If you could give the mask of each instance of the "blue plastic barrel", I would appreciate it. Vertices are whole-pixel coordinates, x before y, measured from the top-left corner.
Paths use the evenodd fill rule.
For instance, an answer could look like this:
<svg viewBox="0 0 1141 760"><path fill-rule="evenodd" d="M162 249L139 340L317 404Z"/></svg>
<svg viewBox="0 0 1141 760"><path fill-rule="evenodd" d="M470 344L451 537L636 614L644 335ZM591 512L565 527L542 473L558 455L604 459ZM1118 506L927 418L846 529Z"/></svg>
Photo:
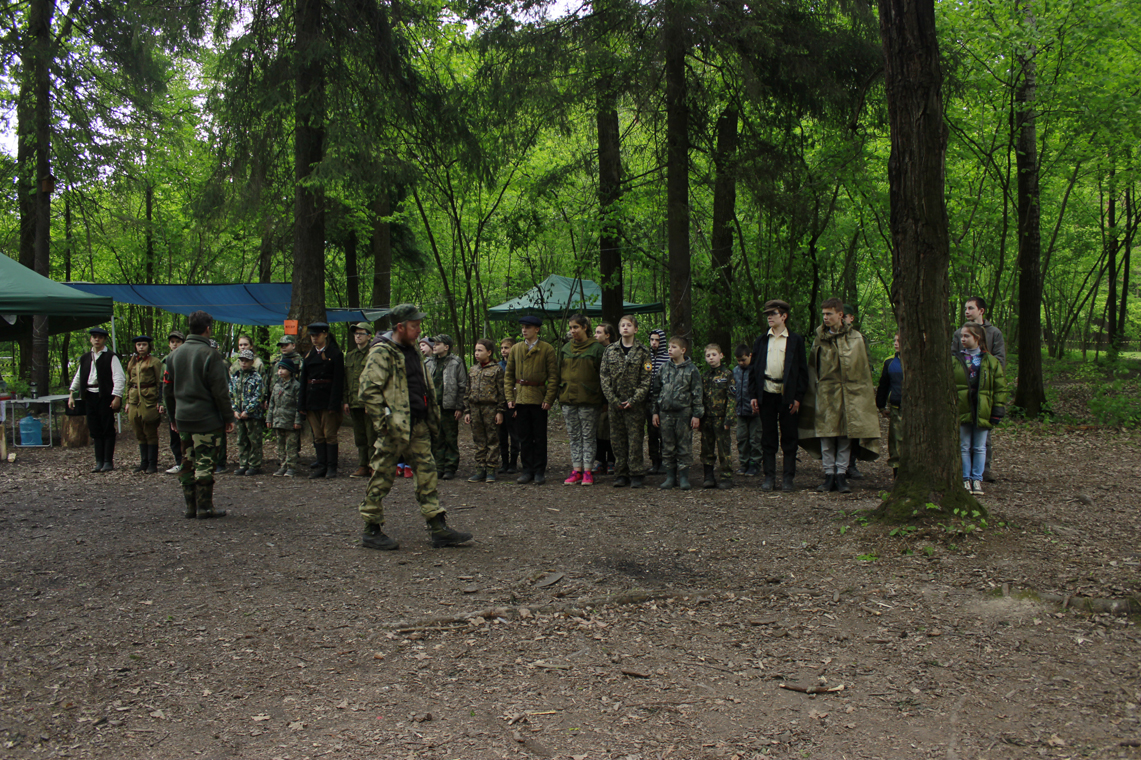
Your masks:
<svg viewBox="0 0 1141 760"><path fill-rule="evenodd" d="M43 446L42 427L42 423L34 417L29 415L24 417L19 424L21 445L28 446Z"/></svg>

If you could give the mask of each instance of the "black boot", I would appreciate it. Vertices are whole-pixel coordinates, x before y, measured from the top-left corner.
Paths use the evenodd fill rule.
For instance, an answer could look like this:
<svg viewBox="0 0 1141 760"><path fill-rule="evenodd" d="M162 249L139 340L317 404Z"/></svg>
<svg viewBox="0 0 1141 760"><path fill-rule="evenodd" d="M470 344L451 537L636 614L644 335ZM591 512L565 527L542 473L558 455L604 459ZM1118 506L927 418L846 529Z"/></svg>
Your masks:
<svg viewBox="0 0 1141 760"><path fill-rule="evenodd" d="M851 489L844 474L837 474L835 478L835 487L838 492L843 493L850 493Z"/></svg>
<svg viewBox="0 0 1141 760"><path fill-rule="evenodd" d="M668 490L673 488L677 485L676 474L676 468L666 468L666 478L659 486L659 490Z"/></svg>
<svg viewBox="0 0 1141 760"><path fill-rule="evenodd" d="M373 523L366 523L362 537L362 546L373 549L387 551L399 549L399 543L395 540L383 533L379 524Z"/></svg>
<svg viewBox="0 0 1141 760"><path fill-rule="evenodd" d="M213 489L214 485L213 481L209 482L199 481L195 483L197 510L196 519L208 519L226 516L226 511L215 509L213 503Z"/></svg>
<svg viewBox="0 0 1141 760"><path fill-rule="evenodd" d="M704 479L703 488L708 489L715 488L717 485L714 472L714 467L710 465L703 465Z"/></svg>
<svg viewBox="0 0 1141 760"><path fill-rule="evenodd" d="M531 483L534 479L534 474L528 471L524 471L515 481L519 484L526 484Z"/></svg>
<svg viewBox="0 0 1141 760"><path fill-rule="evenodd" d="M326 444L326 459L327 465L324 477L327 479L333 479L337 477L339 450L339 444Z"/></svg>
<svg viewBox="0 0 1141 760"><path fill-rule="evenodd" d="M159 448L158 444L148 444L148 465L146 471L147 474L158 474L158 452Z"/></svg>
<svg viewBox="0 0 1141 760"><path fill-rule="evenodd" d="M484 469L479 469L472 476L468 478L467 482L476 483L486 482L488 474L488 470Z"/></svg>
<svg viewBox="0 0 1141 760"><path fill-rule="evenodd" d="M853 480L860 480L864 478L863 474L858 469L857 464L854 460L849 463L846 474L846 478Z"/></svg>
<svg viewBox="0 0 1141 760"><path fill-rule="evenodd" d="M835 476L830 473L825 475L824 482L816 488L817 491L826 493L835 489Z"/></svg>
<svg viewBox="0 0 1141 760"><path fill-rule="evenodd" d="M102 471L104 454L103 447L103 439L97 438L93 438L93 448L95 459L95 464L93 468L90 472L95 473Z"/></svg>
<svg viewBox="0 0 1141 760"><path fill-rule="evenodd" d="M677 479L679 488L684 491L691 490L691 485L688 478L689 470L688 466L683 468L678 468L677 473Z"/></svg>
<svg viewBox="0 0 1141 760"><path fill-rule="evenodd" d="M312 469L308 479L325 478L328 469L327 460L327 453L328 445L324 443L315 443L314 445L316 456L316 467Z"/></svg>
<svg viewBox="0 0 1141 760"><path fill-rule="evenodd" d="M182 486L185 503L185 511L184 516L188 519L193 519L196 517L197 507L196 485L192 483L191 484Z"/></svg>
<svg viewBox="0 0 1141 760"><path fill-rule="evenodd" d="M621 488L629 486L631 483L631 479L626 476L621 475L616 477L612 487L617 488Z"/></svg>
<svg viewBox="0 0 1141 760"><path fill-rule="evenodd" d="M786 474L782 478L782 492L791 492L795 491L795 487L794 476Z"/></svg>
<svg viewBox="0 0 1141 760"><path fill-rule="evenodd" d="M101 472L109 472L114 470L113 462L116 438L113 436L103 440L103 462Z"/></svg>
<svg viewBox="0 0 1141 760"><path fill-rule="evenodd" d="M774 475L766 474L764 480L762 484L762 491L766 492L770 492L774 490L775 484L775 479Z"/></svg>
<svg viewBox="0 0 1141 760"><path fill-rule="evenodd" d="M644 483L644 476L639 475L637 476L631 476L630 481L629 487L633 489L638 489L643 487Z"/></svg>
<svg viewBox="0 0 1141 760"><path fill-rule="evenodd" d="M719 482L718 481L717 488L720 490L729 490L733 488L733 482L731 478L727 476L723 476Z"/></svg>
<svg viewBox="0 0 1141 760"><path fill-rule="evenodd" d="M140 464L133 469L131 473L142 473L147 470L149 459L148 446L145 444L139 444L140 460Z"/></svg>
<svg viewBox="0 0 1141 760"><path fill-rule="evenodd" d="M533 485L542 485L546 483L545 474L545 468L539 468L535 473L533 479Z"/></svg>
<svg viewBox="0 0 1141 760"><path fill-rule="evenodd" d="M427 520L433 548L440 548L450 546L456 546L472 540L472 534L455 530L447 526L444 512L442 512Z"/></svg>

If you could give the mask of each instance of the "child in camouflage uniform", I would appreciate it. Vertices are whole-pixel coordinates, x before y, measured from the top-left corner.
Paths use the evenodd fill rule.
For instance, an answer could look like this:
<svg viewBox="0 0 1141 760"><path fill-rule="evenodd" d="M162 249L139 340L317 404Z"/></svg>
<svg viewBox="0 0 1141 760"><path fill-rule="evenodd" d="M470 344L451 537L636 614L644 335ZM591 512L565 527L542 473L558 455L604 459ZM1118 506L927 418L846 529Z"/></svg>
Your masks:
<svg viewBox="0 0 1141 760"><path fill-rule="evenodd" d="M476 344L474 353L476 361L469 370L467 389L464 398L464 422L471 425L475 450L476 472L467 482L495 482L499 455L498 426L502 425L507 410L504 386L504 373L500 365L492 360L494 345L489 339L479 339Z"/></svg>
<svg viewBox="0 0 1141 760"><path fill-rule="evenodd" d="M266 425L275 431L280 467L273 475L280 476L294 477L299 454L303 418L298 409L298 399L300 391L300 383L295 377L298 368L291 359L285 358L277 362L277 378L270 393Z"/></svg>
<svg viewBox="0 0 1141 760"><path fill-rule="evenodd" d="M242 350L239 356L239 371L229 376L231 404L237 416L237 433L239 453L239 462L235 475L259 475L262 461L263 433L261 423L264 415L262 400L265 392L263 375L255 368L255 353L249 348Z"/></svg>
<svg viewBox="0 0 1141 760"><path fill-rule="evenodd" d="M643 442L645 430L646 411L651 405L649 397L652 371L652 358L649 348L636 341L637 321L633 315L624 315L619 322L620 340L608 346L603 353L600 375L603 394L607 402L610 427L610 439L615 458L615 487L642 488L644 476Z"/></svg>
<svg viewBox="0 0 1141 760"><path fill-rule="evenodd" d="M723 363L724 355L719 345L710 343L705 349L705 358L709 369L703 377L703 407L705 413L701 421L701 454L704 472L703 488L719 488L723 490L732 488L732 460L729 410L731 399L735 402L736 392L733 371ZM721 473L720 483L714 476L719 459Z"/></svg>
<svg viewBox="0 0 1141 760"><path fill-rule="evenodd" d="M692 457L692 430L698 429L703 415L703 388L700 372L687 356L688 342L684 337L676 336L669 340L668 353L670 361L661 368L653 382L653 425L661 429L663 464L666 470L666 479L658 488L665 490L678 486L683 490L689 490L688 468Z"/></svg>

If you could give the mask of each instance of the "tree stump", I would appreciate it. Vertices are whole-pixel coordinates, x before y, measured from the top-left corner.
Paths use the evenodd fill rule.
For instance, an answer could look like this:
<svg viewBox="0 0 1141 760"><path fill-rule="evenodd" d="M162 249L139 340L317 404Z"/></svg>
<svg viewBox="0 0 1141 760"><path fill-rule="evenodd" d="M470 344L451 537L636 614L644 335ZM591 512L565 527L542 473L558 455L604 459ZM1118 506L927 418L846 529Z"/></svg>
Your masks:
<svg viewBox="0 0 1141 760"><path fill-rule="evenodd" d="M65 448L84 448L90 445L89 434L85 416L64 416L61 431L61 445Z"/></svg>

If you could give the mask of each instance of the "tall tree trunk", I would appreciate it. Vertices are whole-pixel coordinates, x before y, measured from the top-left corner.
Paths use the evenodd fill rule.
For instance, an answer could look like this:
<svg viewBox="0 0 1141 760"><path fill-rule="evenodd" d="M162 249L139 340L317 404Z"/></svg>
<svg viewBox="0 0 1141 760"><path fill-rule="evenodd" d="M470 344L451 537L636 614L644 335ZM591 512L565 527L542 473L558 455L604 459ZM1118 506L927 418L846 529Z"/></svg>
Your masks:
<svg viewBox="0 0 1141 760"><path fill-rule="evenodd" d="M736 192L736 159L739 113L730 105L724 109L717 122L717 140L714 158L716 172L713 203L713 228L711 234L711 252L712 286L709 297L711 323L710 341L719 344L726 356L732 356L732 325L733 315L732 262Z"/></svg>
<svg viewBox="0 0 1141 760"><path fill-rule="evenodd" d="M1041 313L1042 295L1039 172L1036 138L1035 98L1036 94L1036 74L1035 51L1033 47L1019 57L1022 68L1022 81L1016 93L1018 134L1016 150L1017 174L1019 251L1018 256L1019 287L1018 353L1019 369L1014 404L1023 409L1027 417L1038 418L1042 415L1045 396L1041 354ZM1026 17L1028 26L1033 24L1033 18L1027 4Z"/></svg>
<svg viewBox="0 0 1141 760"><path fill-rule="evenodd" d="M33 0L29 13L29 31L33 48L35 101L34 117L36 148L35 239L35 272L50 278L51 192L52 188L51 167L51 82L49 65L52 55L51 23L55 8L54 0ZM48 315L36 315L33 319L32 360L32 376L41 393L48 394L50 390L49 346Z"/></svg>
<svg viewBox="0 0 1141 760"><path fill-rule="evenodd" d="M353 308L360 308L360 299L359 276L357 256L358 239L355 229L350 229L346 237L344 247L348 307Z"/></svg>
<svg viewBox="0 0 1141 760"><path fill-rule="evenodd" d="M145 282L153 285L155 276L155 260L153 218L154 187L152 182L148 179L145 186L145 214L146 218L145 239ZM143 332L153 337L155 311L154 307L148 307L143 309Z"/></svg>
<svg viewBox="0 0 1141 760"><path fill-rule="evenodd" d="M957 402L947 341L951 333L948 313L950 245L944 191L944 163L947 140L941 93L942 77L936 33L934 0L879 0L880 31L884 46L886 92L892 145L888 167L893 255L892 301L901 336L903 365L915 369L905 372L903 392L909 409L923 412L903 415L903 440L898 477L893 490L878 511L889 520L911 520L916 511L923 515L926 503L937 503L945 512L959 506L981 507L963 488L957 428Z"/></svg>
<svg viewBox="0 0 1141 760"><path fill-rule="evenodd" d="M1119 245L1117 227L1117 214L1116 210L1117 196L1115 170L1112 153L1108 181L1108 199L1106 205L1104 244L1107 248L1107 304L1117 304L1117 253ZM1118 334L1115 309L1109 309L1102 322L1110 347L1115 349L1118 344Z"/></svg>
<svg viewBox="0 0 1141 760"><path fill-rule="evenodd" d="M1133 186L1131 185L1125 189L1124 198L1126 229L1124 243L1122 247L1122 267L1123 277L1117 322L1119 331L1119 340L1123 342L1126 338L1127 304L1130 286L1131 252L1134 235L1137 229L1137 219L1134 204Z"/></svg>
<svg viewBox="0 0 1141 760"><path fill-rule="evenodd" d="M689 240L688 111L685 63L686 53L686 20L680 0L668 0L664 30L666 95L667 187L667 245L668 249L670 324L673 334L692 339L692 283Z"/></svg>
<svg viewBox="0 0 1141 760"><path fill-rule="evenodd" d="M274 223L272 215L267 215L263 222L259 249L258 270L258 283L270 283L272 279L273 258L275 245L274 232ZM264 325L255 327L255 342L262 354L262 359L268 361L272 354L269 344L269 327Z"/></svg>
<svg viewBox="0 0 1141 760"><path fill-rule="evenodd" d="M325 239L324 194L320 186L310 180L315 166L323 160L325 97L324 48L322 14L322 0L298 0L296 11L295 75L296 87L294 150L295 176L294 247L292 299L289 316L299 321L300 343L299 350L307 351L310 344L305 326L312 322L325 320Z"/></svg>
<svg viewBox="0 0 1141 760"><path fill-rule="evenodd" d="M599 202L601 221L599 240L599 263L601 279L603 320L617 326L623 311L624 295L624 281L622 268L620 204L622 192L621 177L620 127L616 96L610 89L609 79L605 77L599 81L597 121L599 162Z"/></svg>
<svg viewBox="0 0 1141 760"><path fill-rule="evenodd" d="M391 214L391 203L388 189L383 189L377 196L372 203L373 219L371 242L373 265L373 275L371 301L370 305L375 306L391 307L391 273L393 261L391 239L391 226L387 219ZM375 322L374 329L379 330L387 328L391 321L386 317Z"/></svg>
<svg viewBox="0 0 1141 760"><path fill-rule="evenodd" d="M70 194L64 196L65 243L64 250L64 282L71 282L72 273L73 235ZM62 336L59 365L61 369L61 375L60 384L65 387L69 385L71 378L70 365L70 333L66 333Z"/></svg>
<svg viewBox="0 0 1141 760"><path fill-rule="evenodd" d="M32 73L34 66L34 58L31 45L26 45L22 54L22 68L17 108L17 185L19 220L19 262L29 269L35 269L36 205L36 152L34 90ZM32 367L32 341L30 333L19 339L19 362L18 377L22 380L30 378Z"/></svg>

